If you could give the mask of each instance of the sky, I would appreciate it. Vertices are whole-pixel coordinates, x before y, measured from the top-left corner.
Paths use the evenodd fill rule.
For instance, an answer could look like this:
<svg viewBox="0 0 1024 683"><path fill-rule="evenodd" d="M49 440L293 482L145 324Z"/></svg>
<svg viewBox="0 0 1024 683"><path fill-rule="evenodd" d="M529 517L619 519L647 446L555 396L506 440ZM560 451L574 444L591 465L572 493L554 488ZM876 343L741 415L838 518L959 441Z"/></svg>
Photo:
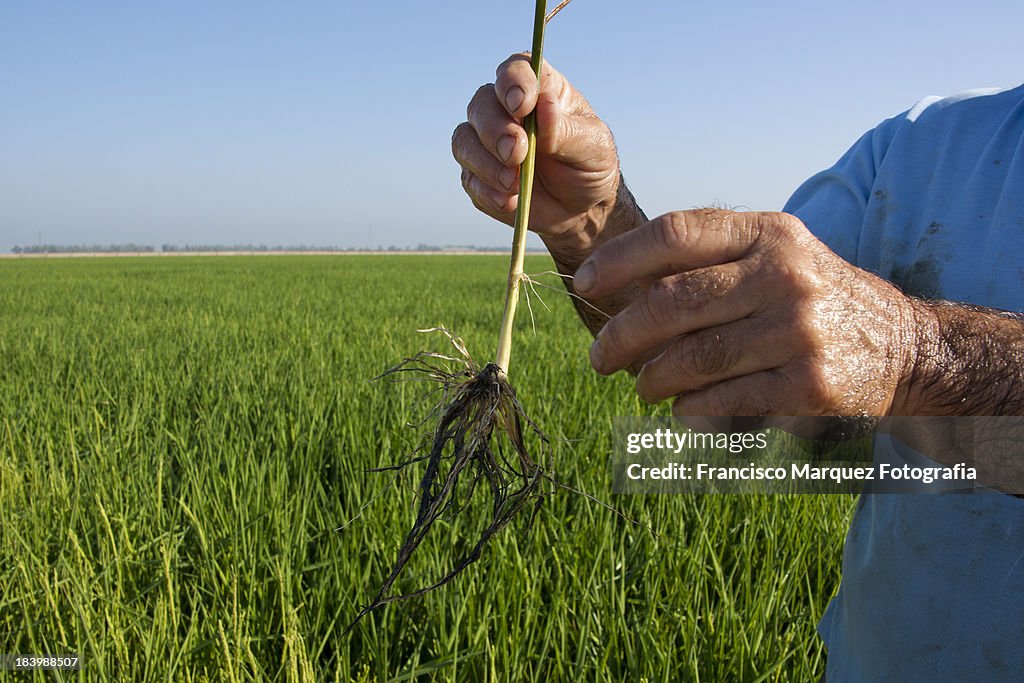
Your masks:
<svg viewBox="0 0 1024 683"><path fill-rule="evenodd" d="M462 191L449 140L477 86L493 80L495 66L511 53L529 49L533 2L172 1L0 1L0 252L35 244L250 244L360 247L460 244L503 245L511 232L475 211ZM616 136L625 177L648 216L710 204L776 210L803 179L834 162L861 134L924 96L1024 82L1020 28L1024 23L1024 2L1014 1L703 2L576 0L549 25L545 55L582 91Z"/></svg>

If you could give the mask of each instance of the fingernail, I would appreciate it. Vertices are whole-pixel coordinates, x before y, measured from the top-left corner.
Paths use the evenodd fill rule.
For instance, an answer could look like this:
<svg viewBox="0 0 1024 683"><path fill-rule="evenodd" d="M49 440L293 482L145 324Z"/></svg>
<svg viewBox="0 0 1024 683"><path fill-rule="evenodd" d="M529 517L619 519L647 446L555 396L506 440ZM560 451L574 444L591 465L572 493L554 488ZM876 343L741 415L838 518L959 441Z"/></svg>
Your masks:
<svg viewBox="0 0 1024 683"><path fill-rule="evenodd" d="M494 207L499 210L503 209L505 204L507 200L507 196L501 193L495 192L490 192L490 199Z"/></svg>
<svg viewBox="0 0 1024 683"><path fill-rule="evenodd" d="M513 185L516 179L516 170L509 168L503 168L499 173L499 181L506 189L510 191L513 189Z"/></svg>
<svg viewBox="0 0 1024 683"><path fill-rule="evenodd" d="M604 368L604 360L601 352L601 348L599 339L595 339L590 349L590 361L593 369L599 373L602 373Z"/></svg>
<svg viewBox="0 0 1024 683"><path fill-rule="evenodd" d="M596 283L596 269L592 262L587 261L575 273L573 281L574 287L577 292L582 294L593 288Z"/></svg>
<svg viewBox="0 0 1024 683"><path fill-rule="evenodd" d="M522 103L525 96L524 90L518 86L514 86L507 91L505 99L506 107L510 114L516 112Z"/></svg>
<svg viewBox="0 0 1024 683"><path fill-rule="evenodd" d="M511 135L504 135L496 142L496 150L502 162L507 162L515 146L516 138Z"/></svg>

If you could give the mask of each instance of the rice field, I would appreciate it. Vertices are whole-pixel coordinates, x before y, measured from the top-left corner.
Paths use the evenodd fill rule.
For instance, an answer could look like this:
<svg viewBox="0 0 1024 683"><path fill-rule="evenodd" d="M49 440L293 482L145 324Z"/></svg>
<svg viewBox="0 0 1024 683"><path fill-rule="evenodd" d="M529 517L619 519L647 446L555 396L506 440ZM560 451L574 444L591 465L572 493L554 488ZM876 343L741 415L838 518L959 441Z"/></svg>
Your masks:
<svg viewBox="0 0 1024 683"><path fill-rule="evenodd" d="M494 353L507 260L500 256L255 256L2 260L0 272L0 653L77 653L83 671L22 674L26 680L253 681L816 681L825 660L813 627L838 584L841 543L854 499L847 496L613 496L608 461L614 416L668 414L667 406L647 407L635 397L629 377L601 378L588 369L588 338L566 298L550 290L520 318L510 374L527 411L551 437L556 478L596 496L657 531L640 528L580 496L562 490L546 500L531 527L512 525L456 581L430 595L372 612L346 637L341 632L379 587L415 514L415 476L388 486L392 476L366 470L400 461L417 445L418 435L408 424L424 417L418 385L368 380L421 348L446 351L444 339L415 332L441 323L462 335L473 355L485 361ZM397 586L405 591L430 582L452 564L467 535L457 520L438 523ZM526 272L550 270L548 259L530 256Z"/></svg>

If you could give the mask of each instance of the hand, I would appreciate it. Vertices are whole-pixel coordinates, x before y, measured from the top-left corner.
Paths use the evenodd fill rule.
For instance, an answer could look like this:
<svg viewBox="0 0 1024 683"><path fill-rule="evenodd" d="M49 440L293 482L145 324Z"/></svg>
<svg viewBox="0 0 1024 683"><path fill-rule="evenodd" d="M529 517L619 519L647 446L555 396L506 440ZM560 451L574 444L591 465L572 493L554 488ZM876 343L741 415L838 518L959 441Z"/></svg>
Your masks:
<svg viewBox="0 0 1024 683"><path fill-rule="evenodd" d="M591 349L592 366L606 375L627 367L639 368L636 385L640 397L653 403L674 396L673 413L680 415L886 415L893 409L914 366L918 331L915 303L888 283L843 261L809 233L799 219L783 213L737 213L710 209L666 214L599 247L576 273L576 290L591 299L638 283L642 288L634 300L603 327Z"/></svg>
<svg viewBox="0 0 1024 683"><path fill-rule="evenodd" d="M518 200L518 168L527 154L526 132L522 125L523 117L536 109L538 141L535 182L531 207L530 228L544 236L574 238L604 221L615 205L620 182L619 163L611 133L579 92L558 72L544 62L539 86L526 54L512 56L498 67L495 83L481 86L471 100L467 110L468 120L455 129L452 139L453 155L462 168L462 184L475 206L487 214L511 226Z"/></svg>

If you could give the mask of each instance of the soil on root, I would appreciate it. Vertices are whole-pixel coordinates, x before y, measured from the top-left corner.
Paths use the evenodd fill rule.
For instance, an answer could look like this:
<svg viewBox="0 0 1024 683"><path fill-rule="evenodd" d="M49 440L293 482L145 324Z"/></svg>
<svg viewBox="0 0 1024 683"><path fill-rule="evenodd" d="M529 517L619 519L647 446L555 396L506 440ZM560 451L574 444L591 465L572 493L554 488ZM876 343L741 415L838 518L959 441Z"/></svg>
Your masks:
<svg viewBox="0 0 1024 683"><path fill-rule="evenodd" d="M552 481L528 450L525 433L546 453L548 439L527 416L506 376L496 364L490 363L480 371L465 352L460 340L444 330L464 357L456 358L425 352L408 359L380 376L394 378L400 373L413 373L413 378L427 380L440 390L440 399L421 426L435 418L436 424L414 457L402 463L374 471L403 470L411 465L426 461L426 467L418 488L419 502L417 515L400 548L390 573L371 602L362 609L345 631L349 632L364 615L386 604L419 596L445 585L479 558L486 543L525 509L531 511L531 522L545 493L541 482ZM477 540L446 574L427 586L402 594L392 593L392 588L415 551L438 519L444 516L455 518L479 487L485 488L490 495L488 520ZM457 360L464 368L452 373L443 363Z"/></svg>

